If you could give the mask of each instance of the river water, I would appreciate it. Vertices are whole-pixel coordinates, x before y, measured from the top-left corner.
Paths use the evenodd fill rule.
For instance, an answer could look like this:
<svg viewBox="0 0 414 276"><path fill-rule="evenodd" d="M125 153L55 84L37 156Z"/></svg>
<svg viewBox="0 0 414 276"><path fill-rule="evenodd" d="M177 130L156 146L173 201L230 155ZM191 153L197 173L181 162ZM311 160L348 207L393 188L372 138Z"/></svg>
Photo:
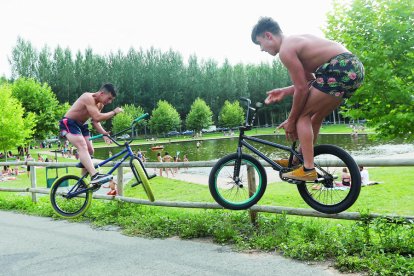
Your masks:
<svg viewBox="0 0 414 276"><path fill-rule="evenodd" d="M201 141L200 145L197 149L197 140L193 140L184 142L179 142L163 143L164 148L162 151L151 151L152 144L137 146L133 146L134 151L140 149L150 161L155 161L157 153L160 152L163 156L167 151L172 157L177 155L182 159L183 155L187 154L189 161L201 161L216 160L230 153L236 152L238 136L225 139L205 140ZM343 148L355 157L366 157L370 158L379 157L384 157L399 154L407 154L414 153L414 145L403 140L398 140L386 142L373 140L367 135L361 134L356 137L352 137L348 134L320 134L318 140L318 144L333 144ZM279 158L284 156L284 152L278 151L268 146L264 146L256 143L251 143L264 153L273 158ZM107 159L109 150L114 154L123 148L111 147L113 148L102 148L96 149L95 157L101 159ZM286 145L289 145L284 135L266 135L259 138ZM246 148L246 153L249 151Z"/></svg>

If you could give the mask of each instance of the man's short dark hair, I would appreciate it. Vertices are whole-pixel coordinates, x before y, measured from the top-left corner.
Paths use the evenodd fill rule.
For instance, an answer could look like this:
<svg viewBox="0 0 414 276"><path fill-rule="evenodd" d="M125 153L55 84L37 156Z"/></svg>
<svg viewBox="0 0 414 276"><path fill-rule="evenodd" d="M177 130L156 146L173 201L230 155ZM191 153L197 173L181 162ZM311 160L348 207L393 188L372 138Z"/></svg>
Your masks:
<svg viewBox="0 0 414 276"><path fill-rule="evenodd" d="M100 89L100 91L101 91L108 93L112 93L110 94L114 97L116 97L117 94L115 89L114 85L110 83L107 83L103 85Z"/></svg>
<svg viewBox="0 0 414 276"><path fill-rule="evenodd" d="M253 28L251 36L253 43L258 44L257 39L256 41L257 36L262 36L265 32L269 32L275 35L280 35L283 33L280 28L278 23L271 18L269 17L261 17L258 22Z"/></svg>

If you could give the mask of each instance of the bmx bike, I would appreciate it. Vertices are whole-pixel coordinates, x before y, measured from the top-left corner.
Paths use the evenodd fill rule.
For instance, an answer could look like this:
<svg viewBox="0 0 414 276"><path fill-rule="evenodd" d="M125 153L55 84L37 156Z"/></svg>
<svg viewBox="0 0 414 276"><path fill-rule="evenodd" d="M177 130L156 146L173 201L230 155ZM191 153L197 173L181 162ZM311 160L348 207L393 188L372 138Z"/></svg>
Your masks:
<svg viewBox="0 0 414 276"><path fill-rule="evenodd" d="M240 100L247 102L246 120L244 125L239 127L240 132L238 140L237 152L221 158L212 169L209 176L209 190L216 202L225 208L235 210L241 210L249 208L255 204L262 198L267 186L267 176L264 167L257 157L262 159L278 172L281 180L296 185L303 200L312 208L320 212L330 214L339 213L351 207L358 198L361 187L361 178L357 163L346 151L335 145L318 145L314 147L314 164L318 176L316 180L308 182L284 178L282 174L291 171L303 163L303 158L294 141L291 147L275 143L255 137L246 135L245 132L251 130L257 113L263 104L257 103L256 108L252 108L250 99L242 98ZM252 145L248 141L269 146L287 152L289 156L288 166L285 167L277 163ZM348 169L351 180L351 185L346 187L339 183L343 167ZM245 147L258 157L243 153ZM251 110L253 114L249 122L249 114Z"/></svg>
<svg viewBox="0 0 414 276"><path fill-rule="evenodd" d="M50 200L54 211L59 215L64 217L73 218L83 215L88 209L92 201L92 197L93 193L100 189L100 185L91 185L87 179L88 173L87 173L81 177L74 175L65 175L55 180L50 189ZM146 170L141 160L135 156L129 144L133 141L133 138L121 144L114 138L121 134L134 129L135 124L149 116L147 112L133 121L130 127L117 133L112 136L100 134L89 138L91 140L97 139L106 136L114 142L117 146L124 147L123 150L96 165L97 168L123 155L124 155L110 170L107 174L112 174L125 160L129 158L129 164L137 182L131 185L132 187L141 184L150 201L154 201L154 197L148 180L156 176L154 175L148 175ZM80 162L76 167L83 168L83 166Z"/></svg>

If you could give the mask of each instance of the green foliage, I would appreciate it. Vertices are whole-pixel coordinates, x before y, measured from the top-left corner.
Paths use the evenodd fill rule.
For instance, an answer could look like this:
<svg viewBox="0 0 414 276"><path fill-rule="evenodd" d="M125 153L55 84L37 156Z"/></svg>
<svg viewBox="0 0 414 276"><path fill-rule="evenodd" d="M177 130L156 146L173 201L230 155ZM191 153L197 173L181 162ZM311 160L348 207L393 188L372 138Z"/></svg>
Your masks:
<svg viewBox="0 0 414 276"><path fill-rule="evenodd" d="M70 109L71 106L68 102L64 102L66 103L60 104L58 105L55 111L56 117L57 118L59 118L57 119L63 118L67 111Z"/></svg>
<svg viewBox="0 0 414 276"><path fill-rule="evenodd" d="M2 83L7 83L7 80L5 76L1 76L0 79L0 85L4 84Z"/></svg>
<svg viewBox="0 0 414 276"><path fill-rule="evenodd" d="M213 124L212 119L212 112L210 108L205 102L205 101L200 98L197 98L192 105L190 111L187 115L186 120L186 125L187 129L191 130L200 131L204 128L208 128L209 126Z"/></svg>
<svg viewBox="0 0 414 276"><path fill-rule="evenodd" d="M354 0L350 5L346 2L336 1L334 5L335 9L328 17L328 25L325 32L328 37L342 43L352 52L359 56L365 67L366 73L364 84L353 97L348 100L347 105L348 114L354 118L367 118L369 125L374 126L379 136L385 138L405 137L410 140L414 140L414 94L413 88L414 62L414 34L413 30L414 20L414 2L410 0Z"/></svg>
<svg viewBox="0 0 414 276"><path fill-rule="evenodd" d="M133 105L129 104L122 106L123 110L124 108L124 112L117 114L112 120L112 125L113 127L111 132L116 133L129 127L133 121L133 120L137 118L144 113L143 109L139 106L137 107ZM145 122L141 122L138 124L143 125L144 123Z"/></svg>
<svg viewBox="0 0 414 276"><path fill-rule="evenodd" d="M17 45L13 48L12 53L11 61L12 71L12 77L15 78L23 77L30 78L34 78L36 75L36 71L37 71L36 67L38 56L36 49L32 45L30 41L26 41L19 36L17 40Z"/></svg>
<svg viewBox="0 0 414 276"><path fill-rule="evenodd" d="M219 120L220 127L221 126L230 128L239 126L243 123L244 119L244 111L242 107L240 105L238 101L231 103L230 102L226 100L222 109L220 113Z"/></svg>
<svg viewBox="0 0 414 276"><path fill-rule="evenodd" d="M179 114L176 110L171 104L166 101L159 100L156 108L152 111L152 115L149 121L149 127L153 133L165 133L169 131L179 129L181 122Z"/></svg>
<svg viewBox="0 0 414 276"><path fill-rule="evenodd" d="M163 52L153 48L146 50L132 48L126 53L119 51L105 55L96 55L90 47L81 52L73 53L68 49L58 47L51 49L45 46L39 51L32 46L30 42L19 38L13 50L13 55L11 59L12 73L15 78L22 77L34 78L41 83L48 83L61 104L67 102L72 103L85 91L95 92L104 82L113 82L117 88L119 94L114 101L108 108L130 104L142 106L145 111L153 110L160 99L164 100L172 104L180 114L180 118L185 118L190 111L191 106L197 98L203 99L208 105L213 113L213 121L217 124L217 118L225 100L234 101L241 96L250 97L253 102L263 101L266 96L265 92L276 87L287 86L291 84L287 71L276 58L272 64L249 65L239 64L233 65L226 61L221 65L212 59L199 61L194 54L185 63L180 53L172 51ZM286 101L281 105L272 105L265 108L259 116L259 120L262 124L266 123L270 124L272 120L283 121L289 108L290 101Z"/></svg>
<svg viewBox="0 0 414 276"><path fill-rule="evenodd" d="M51 133L57 133L58 129L57 130L58 125L57 122L60 118L57 116L62 114L62 109L58 108L58 102L55 95L47 84L41 84L33 79L20 78L13 83L12 88L12 95L21 102L25 110L24 117L28 116L28 113L35 113L36 123L35 132L36 138L44 139Z"/></svg>
<svg viewBox="0 0 414 276"><path fill-rule="evenodd" d="M24 145L27 140L31 137L35 123L35 117L33 113L28 112L24 118L24 109L21 104L16 98L12 97L12 91L10 85L4 84L0 86L0 108L1 112L0 125L0 148L4 153L8 150L16 148L17 146Z"/></svg>

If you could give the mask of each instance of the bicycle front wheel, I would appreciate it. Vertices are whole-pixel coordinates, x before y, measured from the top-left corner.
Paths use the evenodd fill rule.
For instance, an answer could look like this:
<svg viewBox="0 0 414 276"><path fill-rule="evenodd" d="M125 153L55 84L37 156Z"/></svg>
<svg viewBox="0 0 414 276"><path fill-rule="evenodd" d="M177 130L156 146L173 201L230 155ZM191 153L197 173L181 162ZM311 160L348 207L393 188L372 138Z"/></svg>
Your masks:
<svg viewBox="0 0 414 276"><path fill-rule="evenodd" d="M351 207L358 197L361 189L361 179L358 166L352 157L345 150L333 145L319 145L314 148L314 160L315 168L318 174L318 179L317 183L313 182L302 183L297 185L298 190L301 196L308 205L320 212L330 214L339 213ZM351 180L350 186L343 186L341 178L344 168L349 173Z"/></svg>
<svg viewBox="0 0 414 276"><path fill-rule="evenodd" d="M92 191L88 190L72 198L68 198L67 196L70 192L74 192L76 190L86 189L87 187L86 183L77 176L73 175L66 175L60 178L59 178L52 184L50 192L50 199L53 209L58 215L69 218L73 218L78 217L85 213L89 207L91 203L92 199Z"/></svg>
<svg viewBox="0 0 414 276"><path fill-rule="evenodd" d="M264 194L267 183L267 178L266 173L262 165L256 159L249 155L242 154L241 159L239 159L237 154L231 154L219 160L214 167L213 167L209 177L209 186L210 192L216 202L225 208L235 210L240 210L249 208L258 202Z"/></svg>
<svg viewBox="0 0 414 276"><path fill-rule="evenodd" d="M131 168L135 177L137 181L141 182L141 183L146 194L149 200L152 202L155 200L149 181L147 176L143 168L143 167L138 159L134 158L132 161Z"/></svg>

